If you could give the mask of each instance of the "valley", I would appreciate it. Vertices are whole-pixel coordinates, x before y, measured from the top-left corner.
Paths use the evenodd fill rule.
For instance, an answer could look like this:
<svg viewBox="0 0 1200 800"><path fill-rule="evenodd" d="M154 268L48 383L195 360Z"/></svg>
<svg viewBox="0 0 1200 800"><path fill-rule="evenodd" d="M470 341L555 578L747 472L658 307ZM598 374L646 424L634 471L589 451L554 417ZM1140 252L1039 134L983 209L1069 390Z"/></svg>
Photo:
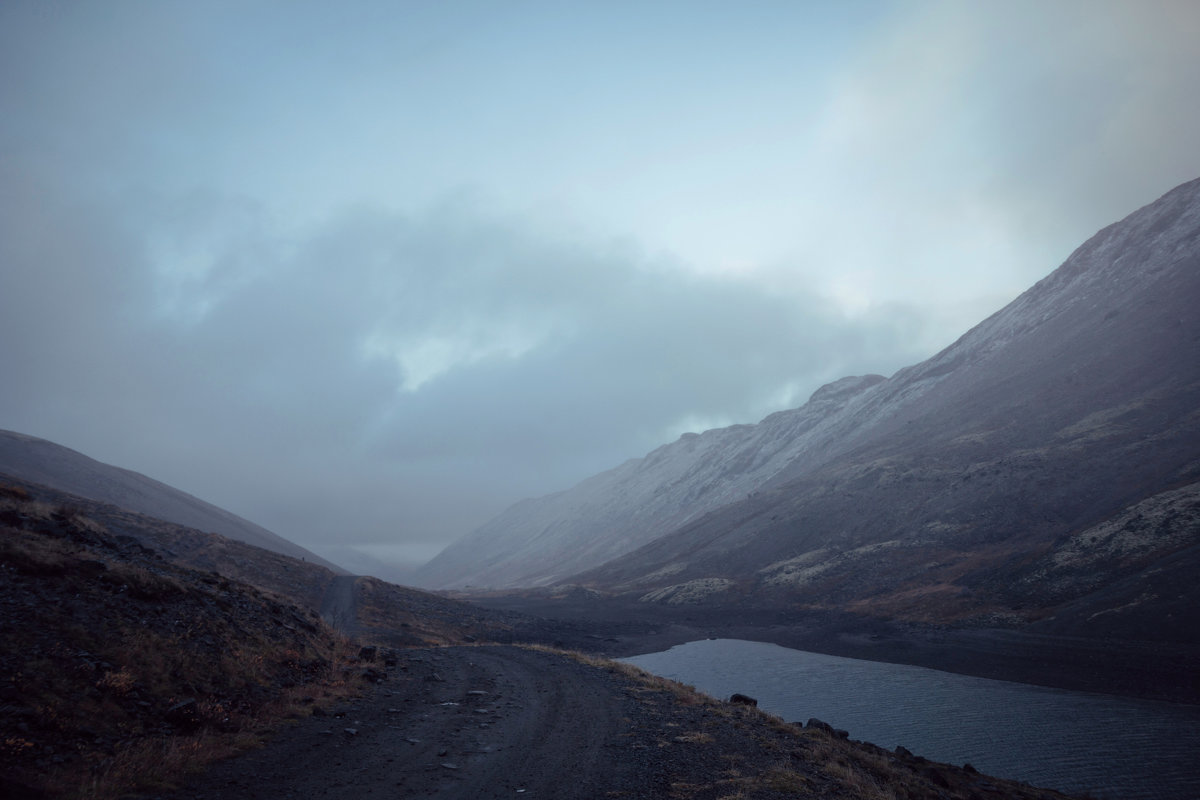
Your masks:
<svg viewBox="0 0 1200 800"><path fill-rule="evenodd" d="M752 640L813 652L1147 700L1200 704L1200 295L1200 181L1191 181L1096 234L1047 277L933 357L891 375L848 376L822 387L803 405L749 424L692 433L559 493L522 501L454 543L416 573L424 590L348 573L285 538L164 484L26 434L0 431L0 725L0 789L13 798L380 796L478 797L522 795L691 797L1050 798L1060 795L841 736L828 724L776 718L606 660L708 638Z"/></svg>

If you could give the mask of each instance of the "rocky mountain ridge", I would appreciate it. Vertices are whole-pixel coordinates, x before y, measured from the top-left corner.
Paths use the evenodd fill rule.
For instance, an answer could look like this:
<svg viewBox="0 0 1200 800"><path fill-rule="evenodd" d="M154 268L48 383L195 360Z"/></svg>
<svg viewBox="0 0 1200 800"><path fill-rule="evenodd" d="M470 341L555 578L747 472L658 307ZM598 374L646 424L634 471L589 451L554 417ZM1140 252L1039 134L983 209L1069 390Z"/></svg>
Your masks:
<svg viewBox="0 0 1200 800"><path fill-rule="evenodd" d="M441 588L534 586L547 584L635 549L665 531L686 524L709 511L750 494L805 452L809 435L861 393L885 379L880 375L846 377L819 389L803 407L770 415L757 425L740 425L683 435L677 441L584 481L572 489L538 499L521 501L467 537L456 542L418 572L418 583Z"/></svg>
<svg viewBox="0 0 1200 800"><path fill-rule="evenodd" d="M1194 500L1200 465L1200 182L1194 180L1092 237L1055 271L930 360L840 394L837 384L814 395L840 399L831 407L783 412L760 423L688 437L559 495L518 505L468 539L471 547L446 551L437 578L452 584L451 558L499 544L528 556L535 569L516 574L503 559L481 558L458 569L458 582L575 582L603 592L629 593L657 603L766 603L791 607L821 607L940 623L1058 626L1059 632L1184 638L1200 603L1185 577L1200 561L1200 524ZM643 545L570 578L554 555L570 540L588 554L601 552L594 540L610 537L622 548L632 543L631 528ZM1063 571L1085 550L1088 570ZM670 471L652 469L666 454L673 457ZM1100 586L1083 573L1106 575Z"/></svg>

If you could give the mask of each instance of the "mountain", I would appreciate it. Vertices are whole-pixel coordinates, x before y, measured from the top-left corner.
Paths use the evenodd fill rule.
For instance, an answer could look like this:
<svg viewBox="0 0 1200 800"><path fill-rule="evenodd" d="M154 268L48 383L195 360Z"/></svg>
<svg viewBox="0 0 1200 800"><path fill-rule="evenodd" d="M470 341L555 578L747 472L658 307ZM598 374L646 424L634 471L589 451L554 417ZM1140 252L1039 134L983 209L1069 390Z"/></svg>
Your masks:
<svg viewBox="0 0 1200 800"><path fill-rule="evenodd" d="M423 577L440 585L518 586L567 582L665 604L757 602L783 607L821 607L900 619L1039 625L1064 632L1195 638L1199 596L1188 577L1200 566L1200 181L1192 181L1090 238L1058 269L940 353L885 380L874 377L844 379L817 392L807 405L749 425L692 435L557 495L518 504L431 562Z"/></svg>
<svg viewBox="0 0 1200 800"><path fill-rule="evenodd" d="M202 531L215 533L271 551L322 565L338 573L346 571L296 544L268 530L209 503L139 473L99 462L80 453L49 441L10 431L0 430L0 473Z"/></svg>
<svg viewBox="0 0 1200 800"><path fill-rule="evenodd" d="M739 425L698 434L686 433L676 442L589 479L567 491L516 504L472 534L452 544L417 573L420 585L448 588L469 585L498 588L545 585L625 553L716 508L746 496L806 451L809 433L859 393L885 379L880 375L842 379L819 390L803 408L773 414L757 425Z"/></svg>

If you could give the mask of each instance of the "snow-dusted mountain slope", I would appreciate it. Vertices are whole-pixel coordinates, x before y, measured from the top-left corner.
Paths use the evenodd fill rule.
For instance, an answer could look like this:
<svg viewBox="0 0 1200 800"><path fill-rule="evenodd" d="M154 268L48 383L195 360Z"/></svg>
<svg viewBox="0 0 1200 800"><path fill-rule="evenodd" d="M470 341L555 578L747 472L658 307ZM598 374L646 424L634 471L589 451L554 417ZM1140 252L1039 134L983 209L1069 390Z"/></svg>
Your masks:
<svg viewBox="0 0 1200 800"><path fill-rule="evenodd" d="M535 586L546 584L630 551L713 509L745 497L805 452L809 434L858 394L885 379L878 375L842 378L818 390L804 407L771 415L756 425L740 425L683 435L679 440L586 480L567 491L518 503L468 536L450 546L419 572L418 581L434 588Z"/></svg>
<svg viewBox="0 0 1200 800"><path fill-rule="evenodd" d="M232 513L139 473L99 462L78 452L46 440L16 432L0 430L0 475L4 474L206 532L219 534L282 554L320 564L342 574L344 570L294 543Z"/></svg>
<svg viewBox="0 0 1200 800"><path fill-rule="evenodd" d="M1194 501L1200 480L1200 181L1192 181L1094 236L1053 273L938 355L860 393L810 435L810 454L779 471L755 495L726 506L571 580L660 602L721 602L721 594L779 604L831 607L872 615L940 622L1001 619L1076 634L1195 639L1200 615L1200 587L1186 577L1200 568L1200 508Z"/></svg>
<svg viewBox="0 0 1200 800"><path fill-rule="evenodd" d="M693 598L688 582L747 591L790 591L841 575L838 591L848 597L846 574L911 562L911 569L888 583L897 592L930 554L912 542L970 549L985 541L1014 553L1040 547L1158 492L1168 480L1183 484L1200 460L1196 437L1200 390L1200 182L1194 180L1092 237L1052 274L936 356L887 378L847 378L817 392L807 406L767 417L762 423L693 434L557 495L520 503L438 556L421 576L426 585L507 587L548 584L617 557L581 579L610 590L672 590Z"/></svg>

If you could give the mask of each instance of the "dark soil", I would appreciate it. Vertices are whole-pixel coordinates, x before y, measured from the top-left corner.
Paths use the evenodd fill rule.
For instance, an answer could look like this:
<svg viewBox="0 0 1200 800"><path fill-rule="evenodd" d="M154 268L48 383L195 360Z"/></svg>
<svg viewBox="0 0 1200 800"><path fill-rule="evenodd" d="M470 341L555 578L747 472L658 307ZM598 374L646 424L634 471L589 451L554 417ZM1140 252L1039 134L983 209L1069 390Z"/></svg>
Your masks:
<svg viewBox="0 0 1200 800"><path fill-rule="evenodd" d="M283 731L263 749L214 766L169 797L173 800L273 800L277 798L556 798L746 798L894 796L900 798L1056 798L1060 795L844 740L825 730L788 725L748 708L711 701L693 693L635 679L619 669L588 664L558 653L507 646L465 646L398 652L374 693L327 716L314 716ZM893 795L870 794L885 785Z"/></svg>

